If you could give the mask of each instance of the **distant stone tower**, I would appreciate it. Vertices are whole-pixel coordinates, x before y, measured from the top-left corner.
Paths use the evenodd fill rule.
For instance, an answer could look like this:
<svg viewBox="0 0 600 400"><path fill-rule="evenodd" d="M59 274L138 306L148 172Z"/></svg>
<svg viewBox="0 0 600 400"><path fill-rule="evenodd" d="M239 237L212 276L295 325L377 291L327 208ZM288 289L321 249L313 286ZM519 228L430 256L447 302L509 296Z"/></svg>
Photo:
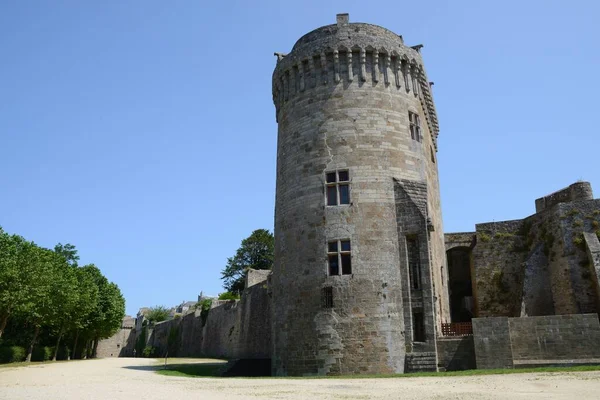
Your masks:
<svg viewBox="0 0 600 400"><path fill-rule="evenodd" d="M335 25L324 26L302 36L287 55L276 53L278 60L273 76L273 94L278 125L277 180L275 219L275 260L271 283L273 302L273 343L272 366L274 375L397 373L418 368L436 369L436 331L448 314L445 255L436 158L438 127L435 109L420 53L421 46L407 47L400 36L382 27L361 23L348 23L348 14L339 14Z"/></svg>

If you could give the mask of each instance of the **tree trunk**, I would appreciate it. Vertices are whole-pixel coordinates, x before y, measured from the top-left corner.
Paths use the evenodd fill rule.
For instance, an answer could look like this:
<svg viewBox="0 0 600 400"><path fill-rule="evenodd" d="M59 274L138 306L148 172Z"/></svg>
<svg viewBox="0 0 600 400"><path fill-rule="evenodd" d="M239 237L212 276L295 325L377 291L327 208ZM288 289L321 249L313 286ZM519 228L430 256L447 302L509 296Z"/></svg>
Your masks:
<svg viewBox="0 0 600 400"><path fill-rule="evenodd" d="M36 325L33 338L28 349L28 350L25 362L30 362L31 360L33 349L39 333L40 327L37 325Z"/></svg>
<svg viewBox="0 0 600 400"><path fill-rule="evenodd" d="M2 338L3 331L5 330L10 313L8 310L7 312L0 317L0 338Z"/></svg>
<svg viewBox="0 0 600 400"><path fill-rule="evenodd" d="M79 331L77 328L72 351L73 359L77 358L76 357L77 346L78 342L79 335ZM71 358L71 354L68 355L68 360L72 359Z"/></svg>
<svg viewBox="0 0 600 400"><path fill-rule="evenodd" d="M97 350L99 339L97 338L95 338L93 344L94 342L92 353L92 357L90 358L96 358L97 356Z"/></svg>
<svg viewBox="0 0 600 400"><path fill-rule="evenodd" d="M86 342L84 351L84 355L81 357L84 359L88 359L90 354L90 339L87 339Z"/></svg>
<svg viewBox="0 0 600 400"><path fill-rule="evenodd" d="M63 328L62 327L59 331L58 337L56 345L52 359L52 361L56 361L57 357L57 354L59 350L59 347L63 332Z"/></svg>

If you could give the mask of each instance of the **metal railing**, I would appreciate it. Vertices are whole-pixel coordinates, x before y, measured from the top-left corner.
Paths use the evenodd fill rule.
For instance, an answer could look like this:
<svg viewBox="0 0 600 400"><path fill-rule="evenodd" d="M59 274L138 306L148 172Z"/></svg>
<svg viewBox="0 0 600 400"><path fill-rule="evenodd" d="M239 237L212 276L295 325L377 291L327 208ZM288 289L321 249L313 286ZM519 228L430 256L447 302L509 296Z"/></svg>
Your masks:
<svg viewBox="0 0 600 400"><path fill-rule="evenodd" d="M442 336L446 337L469 336L473 335L472 322L459 322L457 323L442 323Z"/></svg>

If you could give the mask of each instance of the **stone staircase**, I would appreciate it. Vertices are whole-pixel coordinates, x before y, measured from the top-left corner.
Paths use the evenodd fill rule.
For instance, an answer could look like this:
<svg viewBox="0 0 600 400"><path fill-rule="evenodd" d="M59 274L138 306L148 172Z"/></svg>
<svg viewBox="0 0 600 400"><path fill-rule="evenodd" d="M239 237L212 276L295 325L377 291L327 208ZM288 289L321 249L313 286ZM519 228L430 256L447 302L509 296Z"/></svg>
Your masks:
<svg viewBox="0 0 600 400"><path fill-rule="evenodd" d="M412 353L406 355L406 366L405 371L406 373L417 372L437 372L436 352L421 352L419 353Z"/></svg>

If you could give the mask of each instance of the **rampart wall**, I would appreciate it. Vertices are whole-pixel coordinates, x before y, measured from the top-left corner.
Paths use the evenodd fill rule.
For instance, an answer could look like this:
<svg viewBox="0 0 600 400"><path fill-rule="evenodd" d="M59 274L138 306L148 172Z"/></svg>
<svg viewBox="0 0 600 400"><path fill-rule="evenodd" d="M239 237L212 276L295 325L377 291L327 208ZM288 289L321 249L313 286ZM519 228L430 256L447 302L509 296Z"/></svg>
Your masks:
<svg viewBox="0 0 600 400"><path fill-rule="evenodd" d="M600 326L597 314L576 314L572 315L563 315L517 318L498 317L494 318L473 318L474 344L477 369L532 367L539 366L595 364L600 363Z"/></svg>

